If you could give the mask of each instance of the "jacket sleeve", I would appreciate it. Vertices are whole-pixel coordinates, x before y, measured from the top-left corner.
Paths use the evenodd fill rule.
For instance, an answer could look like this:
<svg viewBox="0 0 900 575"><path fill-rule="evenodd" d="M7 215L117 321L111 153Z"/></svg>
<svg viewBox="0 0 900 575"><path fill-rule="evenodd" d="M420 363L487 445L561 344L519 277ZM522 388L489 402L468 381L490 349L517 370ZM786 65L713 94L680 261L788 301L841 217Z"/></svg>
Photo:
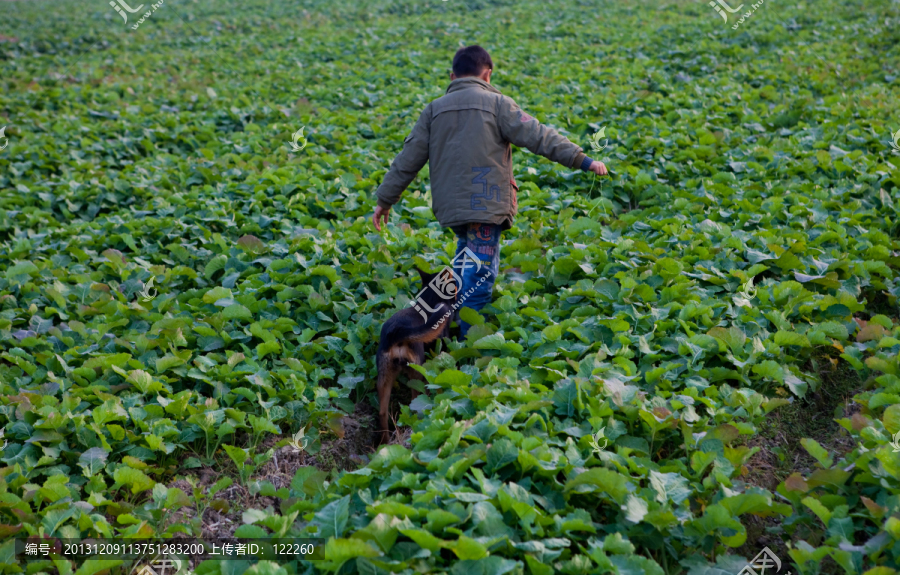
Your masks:
<svg viewBox="0 0 900 575"><path fill-rule="evenodd" d="M534 118L525 113L510 97L502 96L500 105L499 118L501 134L504 138L516 146L525 148L534 153L571 168L582 168L586 157L581 148L560 134L553 128L543 125Z"/></svg>
<svg viewBox="0 0 900 575"><path fill-rule="evenodd" d="M386 209L398 202L402 193L412 181L428 160L431 114L431 105L429 104L423 111L409 136L405 139L403 148L394 160L389 170L376 192L378 206Z"/></svg>

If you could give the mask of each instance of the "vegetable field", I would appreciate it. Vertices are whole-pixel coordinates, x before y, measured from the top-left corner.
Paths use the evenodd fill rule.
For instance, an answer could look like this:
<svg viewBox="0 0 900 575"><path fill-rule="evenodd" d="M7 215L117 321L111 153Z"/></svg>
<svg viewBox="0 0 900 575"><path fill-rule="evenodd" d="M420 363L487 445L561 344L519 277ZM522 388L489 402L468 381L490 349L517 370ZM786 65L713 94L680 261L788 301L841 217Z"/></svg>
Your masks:
<svg viewBox="0 0 900 575"><path fill-rule="evenodd" d="M401 574L736 575L765 548L780 561L764 573L892 575L900 570L900 4L883 0L761 1L732 13L699 1L422 0L412 1L161 0L130 11L100 0L0 1L0 264L0 569L4 574L131 574L139 561L120 558L23 557L16 539L316 538L318 559L184 559L178 575ZM454 50L476 42L492 53L493 85L611 168L610 177L573 171L518 149L513 152L520 215L503 237L500 272L490 307L463 315L474 325L465 340L444 339L422 368L427 381L412 402L406 384L394 392L398 428L391 443L374 450L376 353L382 323L421 290L415 267L436 272L452 258L456 238L433 219L427 166L409 187L381 234L371 225L375 190L425 104L445 93Z"/></svg>

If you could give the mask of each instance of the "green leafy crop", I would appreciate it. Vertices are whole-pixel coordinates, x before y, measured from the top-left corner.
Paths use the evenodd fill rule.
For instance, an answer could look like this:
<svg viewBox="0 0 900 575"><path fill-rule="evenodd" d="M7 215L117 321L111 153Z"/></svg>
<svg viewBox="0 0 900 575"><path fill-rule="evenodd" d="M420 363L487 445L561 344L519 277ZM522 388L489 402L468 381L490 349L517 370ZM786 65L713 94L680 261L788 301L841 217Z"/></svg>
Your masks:
<svg viewBox="0 0 900 575"><path fill-rule="evenodd" d="M64 5L0 2L0 115L0 358L0 569L4 573L126 573L133 565L121 559L19 561L13 555L14 536L135 538L209 535L202 518L213 510L235 521L235 537L323 537L322 561L202 562L196 575L286 575L294 573L615 574L738 573L758 548L749 527L762 520L793 573L895 574L900 561L900 429L898 170L897 6L881 2L764 3L735 31L706 3L386 2L164 2L135 30L105 3L78 1ZM406 192L382 235L371 226L375 189L424 106L445 91L453 50L476 41L492 52L494 84L540 121L553 125L612 169L598 181L515 149L519 215L503 239L501 271L490 307L462 315L473 326L466 341L443 341L421 369L427 392L401 408L398 423L410 430L408 441L383 446L343 472L292 459L290 485L276 485L265 476L281 447L312 457L343 438L347 421L376 404L374 359L382 323L418 293L415 265L433 271L449 262L456 240L433 220L427 167ZM810 463L792 468L767 489L749 473L763 427L775 414L820 394L820 364L846 366L863 382L851 399L855 410L834 416L850 447L837 453L820 437L797 437ZM266 505L242 507L225 494L238 489ZM205 484L193 475L198 469L223 473Z"/></svg>

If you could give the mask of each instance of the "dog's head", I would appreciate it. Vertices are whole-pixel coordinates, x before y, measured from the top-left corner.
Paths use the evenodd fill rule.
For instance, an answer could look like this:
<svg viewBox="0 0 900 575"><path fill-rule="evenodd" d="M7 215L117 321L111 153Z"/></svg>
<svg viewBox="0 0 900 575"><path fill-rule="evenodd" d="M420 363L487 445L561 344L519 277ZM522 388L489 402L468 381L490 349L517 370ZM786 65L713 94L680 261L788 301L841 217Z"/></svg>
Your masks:
<svg viewBox="0 0 900 575"><path fill-rule="evenodd" d="M444 268L436 273L432 274L416 268L422 281L423 291L421 297L431 308L443 304L451 305L456 302L457 295L462 286L458 284L454 275L448 268Z"/></svg>

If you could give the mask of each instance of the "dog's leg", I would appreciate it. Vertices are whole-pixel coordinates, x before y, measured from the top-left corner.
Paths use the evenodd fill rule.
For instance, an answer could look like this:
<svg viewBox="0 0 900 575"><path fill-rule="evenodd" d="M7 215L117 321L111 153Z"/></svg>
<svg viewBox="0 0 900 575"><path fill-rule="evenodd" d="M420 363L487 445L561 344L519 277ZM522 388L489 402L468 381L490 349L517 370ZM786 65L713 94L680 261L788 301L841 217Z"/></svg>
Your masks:
<svg viewBox="0 0 900 575"><path fill-rule="evenodd" d="M377 357L378 376L377 387L379 402L379 409L380 427L379 432L376 436L376 445L386 444L389 440L390 430L389 426L390 420L390 401L392 389L397 376L399 373L399 369L389 354L379 353Z"/></svg>

